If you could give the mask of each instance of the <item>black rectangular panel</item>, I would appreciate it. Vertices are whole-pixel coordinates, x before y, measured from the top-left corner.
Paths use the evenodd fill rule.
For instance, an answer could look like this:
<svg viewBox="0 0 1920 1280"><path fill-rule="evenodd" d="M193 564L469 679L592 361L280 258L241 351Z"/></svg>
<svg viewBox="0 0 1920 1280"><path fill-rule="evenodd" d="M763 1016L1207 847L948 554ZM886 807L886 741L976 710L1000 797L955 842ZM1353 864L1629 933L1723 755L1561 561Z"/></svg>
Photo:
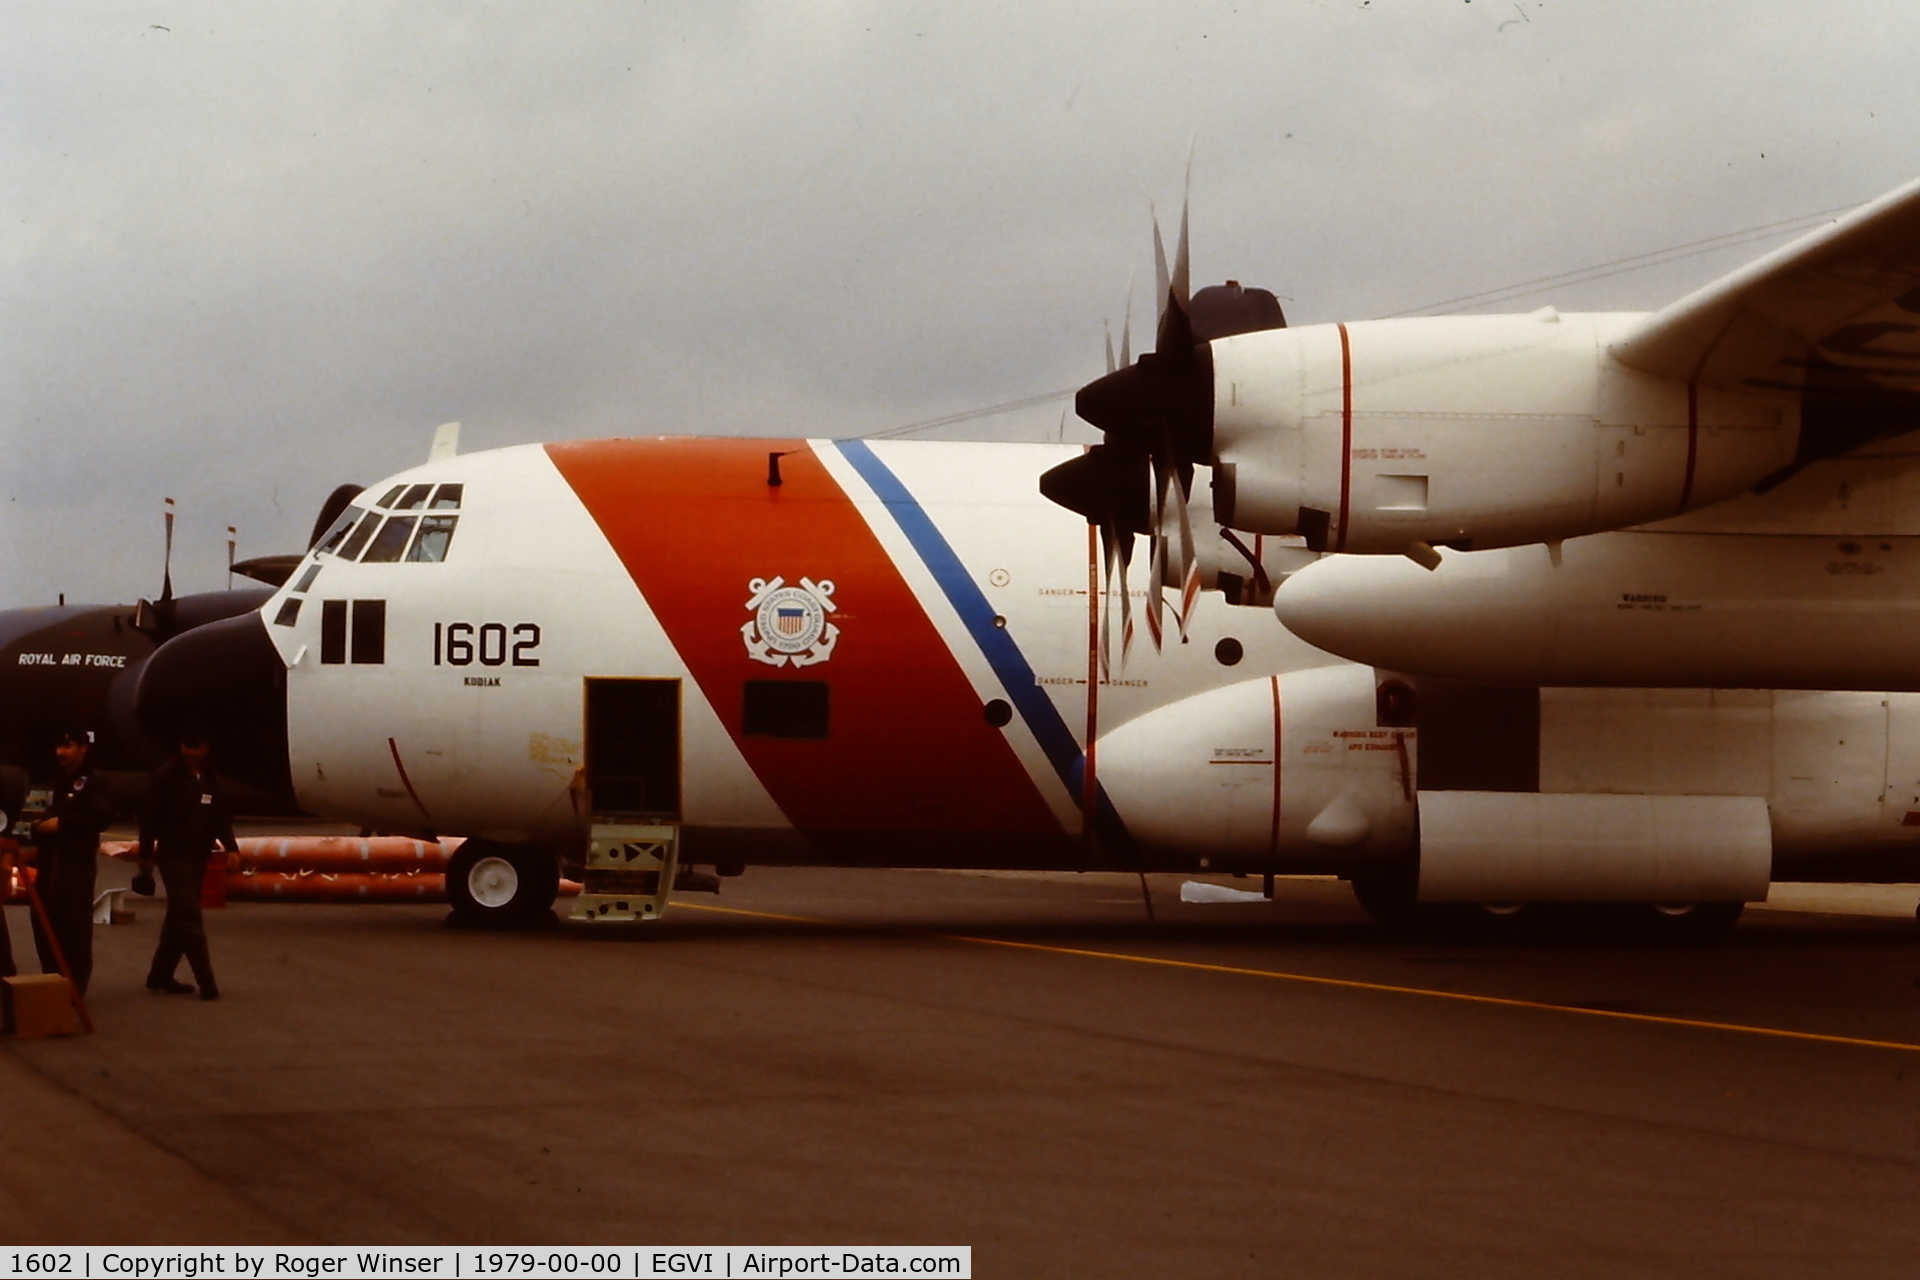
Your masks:
<svg viewBox="0 0 1920 1280"><path fill-rule="evenodd" d="M1538 688L1415 679L1414 683L1418 734L1417 784L1420 790L1452 790L1534 792L1539 790L1540 698Z"/></svg>
<svg viewBox="0 0 1920 1280"><path fill-rule="evenodd" d="M356 664L384 664L386 620L386 600L354 600L352 604L351 661Z"/></svg>
<svg viewBox="0 0 1920 1280"><path fill-rule="evenodd" d="M745 681L743 693L743 732L750 735L798 739L825 739L829 732L829 685L822 681L768 680Z"/></svg>
<svg viewBox="0 0 1920 1280"><path fill-rule="evenodd" d="M348 606L347 600L328 599L322 601L321 660L322 664L340 664L346 661Z"/></svg>

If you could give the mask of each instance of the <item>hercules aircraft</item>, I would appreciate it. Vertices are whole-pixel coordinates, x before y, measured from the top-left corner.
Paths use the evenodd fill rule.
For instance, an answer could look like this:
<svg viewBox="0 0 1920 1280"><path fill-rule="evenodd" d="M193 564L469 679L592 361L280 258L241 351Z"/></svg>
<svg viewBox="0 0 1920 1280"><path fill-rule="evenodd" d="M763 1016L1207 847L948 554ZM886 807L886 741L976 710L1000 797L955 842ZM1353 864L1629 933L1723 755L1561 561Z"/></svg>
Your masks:
<svg viewBox="0 0 1920 1280"><path fill-rule="evenodd" d="M1904 693L1856 693L1858 666L1831 692L1728 692L1717 668L1667 649L1586 689L1583 666L1428 663L1417 644L1359 653L1396 635L1395 589L1367 577L1367 618L1321 641L1371 663L1341 662L1276 628L1261 606L1375 570L1362 553L1402 553L1437 583L1505 573L1527 554L1557 573L1619 530L1764 490L1912 425L1920 269L1920 186L1908 188L1652 316L1531 314L1288 328L1271 294L1232 285L1188 296L1185 221L1152 352L1081 390L1079 412L1107 434L1091 451L1014 445L640 439L529 447L440 460L377 484L341 517L262 610L178 637L153 658L137 695L143 724L207 716L226 737L226 766L319 812L385 830L470 836L448 884L458 916L510 922L546 910L561 865L585 864L577 915L617 920L657 916L681 864L733 871L750 862L1333 873L1351 879L1368 909L1393 918L1430 903L1621 902L1692 929L1727 922L1773 878L1912 874L1920 833L1920 704ZM1153 549L1143 617L1161 641L1172 589L1178 642L1132 645L1131 546L1143 532ZM1552 604L1521 587L1511 609Z"/></svg>
<svg viewBox="0 0 1920 1280"><path fill-rule="evenodd" d="M1460 902L1593 901L1666 904L1671 919L1697 927L1729 921L1741 902L1763 897L1776 858L1804 879L1872 849L1920 850L1920 828L1880 822L1885 798L1852 770L1875 744L1834 755L1824 739L1866 708L1856 695L1569 694L1573 728L1519 691L1409 681L1312 650L1276 625L1254 580L1280 578L1311 557L1294 542L1248 541L1260 568L1223 539L1196 538L1204 588L1177 635L1104 658L1101 629L1122 607L1100 584L1099 547L1085 523L1035 493L1040 472L1076 455L1073 446L679 438L526 446L448 459L398 474L364 492L262 611L189 632L154 656L138 692L142 719L157 729L191 713L213 720L227 767L255 786L286 789L306 810L386 831L470 836L447 878L458 916L506 923L546 910L561 866L585 864L576 913L609 920L657 916L680 867L779 863L1342 874L1385 916L1402 912L1394 895L1417 847L1422 897ZM1482 793L1549 781L1590 824L1607 823L1616 857L1574 879L1471 841ZM1813 820L1769 822L1769 797L1783 787L1832 786ZM1663 768L1726 742L1738 750L1669 775ZM1920 779L1920 733L1901 744L1898 768ZM1602 741L1608 774L1574 747ZM1902 716L1920 725L1920 698L1894 698ZM1449 777L1474 779L1472 790L1433 797Z"/></svg>

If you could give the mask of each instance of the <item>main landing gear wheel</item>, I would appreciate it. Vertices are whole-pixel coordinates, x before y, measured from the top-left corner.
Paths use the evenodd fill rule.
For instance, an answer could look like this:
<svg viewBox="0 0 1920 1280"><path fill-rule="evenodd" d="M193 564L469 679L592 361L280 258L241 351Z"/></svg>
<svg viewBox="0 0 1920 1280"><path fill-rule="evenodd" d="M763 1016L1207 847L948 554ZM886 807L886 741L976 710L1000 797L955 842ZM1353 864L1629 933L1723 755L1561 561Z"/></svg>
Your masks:
<svg viewBox="0 0 1920 1280"><path fill-rule="evenodd" d="M1666 903L1646 904L1639 907L1637 924L1644 935L1656 941L1676 944L1695 945L1717 941L1731 931L1744 911L1744 902L1710 902L1706 903Z"/></svg>
<svg viewBox="0 0 1920 1280"><path fill-rule="evenodd" d="M1417 901L1418 864L1406 862L1371 867L1355 873L1349 882L1360 906L1381 925L1397 932L1409 932L1421 938L1444 941L1490 941L1518 935L1531 917L1522 904L1424 903Z"/></svg>
<svg viewBox="0 0 1920 1280"><path fill-rule="evenodd" d="M455 924L482 927L516 927L532 924L551 908L559 890L558 862L546 851L531 847L468 839L450 861L446 873L446 889Z"/></svg>
<svg viewBox="0 0 1920 1280"><path fill-rule="evenodd" d="M1350 878L1350 886L1360 906L1379 923L1395 929L1413 925L1421 915L1420 906L1415 899L1417 884L1417 866L1411 863L1382 865L1358 871Z"/></svg>

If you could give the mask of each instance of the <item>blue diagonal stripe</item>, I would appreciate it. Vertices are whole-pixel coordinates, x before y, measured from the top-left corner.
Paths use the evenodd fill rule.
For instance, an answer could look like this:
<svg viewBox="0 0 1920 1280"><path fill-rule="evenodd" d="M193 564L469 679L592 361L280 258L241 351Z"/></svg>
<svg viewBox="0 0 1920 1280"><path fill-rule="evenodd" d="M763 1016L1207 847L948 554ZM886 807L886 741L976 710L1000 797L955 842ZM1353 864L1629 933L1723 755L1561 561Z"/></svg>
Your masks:
<svg viewBox="0 0 1920 1280"><path fill-rule="evenodd" d="M837 441L837 447L887 508L952 605L1054 769L1078 801L1082 749L1051 699L1038 684L1030 665L1007 629L995 625L996 612L923 507L863 440Z"/></svg>

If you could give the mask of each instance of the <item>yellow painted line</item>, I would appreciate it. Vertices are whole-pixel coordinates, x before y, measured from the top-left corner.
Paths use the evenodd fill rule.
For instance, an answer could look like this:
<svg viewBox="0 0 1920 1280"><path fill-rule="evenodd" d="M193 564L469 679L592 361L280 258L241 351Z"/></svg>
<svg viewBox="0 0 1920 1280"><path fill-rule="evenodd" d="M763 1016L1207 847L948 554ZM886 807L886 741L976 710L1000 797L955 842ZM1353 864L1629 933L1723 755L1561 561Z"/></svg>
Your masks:
<svg viewBox="0 0 1920 1280"><path fill-rule="evenodd" d="M1181 960L965 935L929 934L941 940L1202 972L1207 972L1398 995L1410 995L1475 1004L1544 1011L1632 1022L1739 1033L1783 1039L1920 1053L1920 1044L1833 1035L1752 1025L1591 1008L1486 995ZM839 921L697 904L674 904L678 907L815 925L839 925Z"/></svg>

